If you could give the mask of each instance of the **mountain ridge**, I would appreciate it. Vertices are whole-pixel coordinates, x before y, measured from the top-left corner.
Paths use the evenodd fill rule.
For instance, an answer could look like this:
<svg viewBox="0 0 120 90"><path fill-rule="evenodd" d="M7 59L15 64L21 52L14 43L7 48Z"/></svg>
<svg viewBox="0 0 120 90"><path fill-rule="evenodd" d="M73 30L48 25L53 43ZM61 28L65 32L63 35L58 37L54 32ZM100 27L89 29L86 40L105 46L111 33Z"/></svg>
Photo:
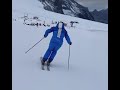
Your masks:
<svg viewBox="0 0 120 90"><path fill-rule="evenodd" d="M77 1L71 0L37 0L39 1L44 5L44 9L47 10L62 14L68 15L81 18L94 21L94 18L88 9L88 8L81 5L76 2Z"/></svg>

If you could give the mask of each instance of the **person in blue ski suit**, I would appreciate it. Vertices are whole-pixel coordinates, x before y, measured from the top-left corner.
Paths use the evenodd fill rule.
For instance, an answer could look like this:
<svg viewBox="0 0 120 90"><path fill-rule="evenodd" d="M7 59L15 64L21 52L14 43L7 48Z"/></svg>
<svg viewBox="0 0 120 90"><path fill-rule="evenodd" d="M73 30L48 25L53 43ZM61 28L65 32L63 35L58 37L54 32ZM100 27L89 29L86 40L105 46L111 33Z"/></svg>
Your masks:
<svg viewBox="0 0 120 90"><path fill-rule="evenodd" d="M68 44L71 45L72 45L72 43L68 34L64 27L64 23L63 22L59 22L56 26L57 27L51 27L50 29L46 30L46 31L44 35L45 39L47 37L49 33L53 32L53 35L50 41L49 46L42 60L42 64L44 65L44 64L47 60L47 65L51 65L50 64L53 60L55 56L56 55L58 50L59 50L63 43L63 39L65 36L65 40L66 39Z"/></svg>

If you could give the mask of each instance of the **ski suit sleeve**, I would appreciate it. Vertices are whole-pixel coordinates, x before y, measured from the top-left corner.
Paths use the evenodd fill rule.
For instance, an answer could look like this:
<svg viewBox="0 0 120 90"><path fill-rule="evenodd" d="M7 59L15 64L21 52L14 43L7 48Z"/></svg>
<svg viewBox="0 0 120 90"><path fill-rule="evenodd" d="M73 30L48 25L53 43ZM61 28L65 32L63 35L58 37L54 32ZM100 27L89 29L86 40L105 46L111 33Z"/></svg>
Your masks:
<svg viewBox="0 0 120 90"><path fill-rule="evenodd" d="M65 38L68 44L71 45L72 43L68 34L66 30Z"/></svg>
<svg viewBox="0 0 120 90"><path fill-rule="evenodd" d="M53 31L53 27L47 30L46 31L44 35L45 39L48 35L48 34L52 32Z"/></svg>

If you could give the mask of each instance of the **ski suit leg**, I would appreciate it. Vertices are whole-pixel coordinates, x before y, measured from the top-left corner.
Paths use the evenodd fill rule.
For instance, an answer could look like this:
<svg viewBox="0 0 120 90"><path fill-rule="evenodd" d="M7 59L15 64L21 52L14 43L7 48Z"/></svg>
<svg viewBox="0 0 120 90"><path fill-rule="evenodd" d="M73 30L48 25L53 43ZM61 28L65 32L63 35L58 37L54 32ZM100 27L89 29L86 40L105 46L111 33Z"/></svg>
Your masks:
<svg viewBox="0 0 120 90"><path fill-rule="evenodd" d="M49 58L49 62L52 62L57 53L57 52L61 46L61 45L56 44Z"/></svg>
<svg viewBox="0 0 120 90"><path fill-rule="evenodd" d="M43 58L43 61L47 61L47 60L51 54L53 50L55 45L53 44L55 43L50 43L48 48Z"/></svg>

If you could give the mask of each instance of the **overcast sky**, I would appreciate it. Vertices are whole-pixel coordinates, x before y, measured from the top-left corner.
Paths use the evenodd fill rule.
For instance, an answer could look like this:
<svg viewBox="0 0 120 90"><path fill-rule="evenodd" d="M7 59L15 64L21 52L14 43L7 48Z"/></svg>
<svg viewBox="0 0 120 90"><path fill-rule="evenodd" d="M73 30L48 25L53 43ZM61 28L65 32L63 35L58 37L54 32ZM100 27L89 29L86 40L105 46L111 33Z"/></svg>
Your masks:
<svg viewBox="0 0 120 90"><path fill-rule="evenodd" d="M82 5L86 7L89 7L87 8L91 11L95 9L99 10L108 8L108 0L74 0L76 1Z"/></svg>

